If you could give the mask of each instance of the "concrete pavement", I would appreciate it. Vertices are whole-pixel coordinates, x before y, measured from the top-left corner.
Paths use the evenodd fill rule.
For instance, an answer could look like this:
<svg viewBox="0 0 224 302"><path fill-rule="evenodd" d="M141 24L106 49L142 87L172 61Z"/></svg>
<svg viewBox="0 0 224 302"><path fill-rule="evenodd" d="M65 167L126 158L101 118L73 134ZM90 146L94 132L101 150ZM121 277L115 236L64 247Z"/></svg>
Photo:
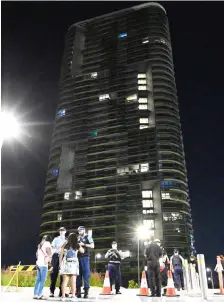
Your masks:
<svg viewBox="0 0 224 302"><path fill-rule="evenodd" d="M121 289L122 295L117 295L105 296L99 295L102 289L93 286L90 290L90 299L78 299L79 302L105 302L109 301L120 302L169 302L167 301L174 302L203 302L199 292L192 292L188 293L185 291L180 291L180 297L165 297L159 298L141 297L135 296L139 293L139 289ZM1 302L31 302L36 301L32 299L33 293L33 288L19 288L19 292L15 292L15 288L11 288L9 292L1 292ZM224 296L217 296L213 294L213 291L209 290L209 296L208 301L213 302L224 302ZM60 301L60 298L48 298L48 301ZM49 289L45 287L44 293L47 297L49 294ZM69 302L69 298L65 300ZM215 292L219 292L216 289Z"/></svg>

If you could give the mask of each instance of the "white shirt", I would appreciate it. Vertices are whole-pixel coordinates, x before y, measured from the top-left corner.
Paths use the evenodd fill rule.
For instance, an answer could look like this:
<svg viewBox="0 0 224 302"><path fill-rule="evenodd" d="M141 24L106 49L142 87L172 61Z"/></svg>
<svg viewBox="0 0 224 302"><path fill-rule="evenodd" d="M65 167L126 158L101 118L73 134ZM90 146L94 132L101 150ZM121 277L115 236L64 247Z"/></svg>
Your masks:
<svg viewBox="0 0 224 302"><path fill-rule="evenodd" d="M37 255L37 259L36 264L39 266L43 266L47 267L48 265L45 264L44 258L49 255L47 254L46 249L49 248L51 249L51 245L49 241L47 241L45 242L44 243L41 248L38 248Z"/></svg>
<svg viewBox="0 0 224 302"><path fill-rule="evenodd" d="M51 245L53 249L53 253L55 253L60 254L61 248L66 241L67 241L65 237L63 237L57 236L59 237L55 237Z"/></svg>

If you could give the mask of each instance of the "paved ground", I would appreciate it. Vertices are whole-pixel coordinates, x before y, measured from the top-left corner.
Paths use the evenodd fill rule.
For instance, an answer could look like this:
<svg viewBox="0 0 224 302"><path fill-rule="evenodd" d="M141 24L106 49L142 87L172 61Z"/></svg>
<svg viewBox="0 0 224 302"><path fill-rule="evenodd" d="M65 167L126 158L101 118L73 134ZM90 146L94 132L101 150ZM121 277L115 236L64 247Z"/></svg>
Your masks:
<svg viewBox="0 0 224 302"><path fill-rule="evenodd" d="M165 297L159 298L141 297L137 296L139 290L131 289L122 289L122 295L118 295L106 296L99 295L102 289L96 288L90 288L90 299L79 299L80 302L105 302L109 301L120 302L169 302L167 301L176 302L203 302L199 292L195 293L188 293L184 291L180 292L180 297ZM33 288L19 288L19 292L15 292L15 288L11 288L9 292L1 292L1 302L31 302L36 301L32 299L33 293ZM209 290L209 294L208 301L215 302L224 302L224 296L217 296L213 294L213 291ZM48 301L60 301L60 298L48 298ZM48 288L45 288L44 293L46 295L48 295ZM66 300L69 301L69 299Z"/></svg>

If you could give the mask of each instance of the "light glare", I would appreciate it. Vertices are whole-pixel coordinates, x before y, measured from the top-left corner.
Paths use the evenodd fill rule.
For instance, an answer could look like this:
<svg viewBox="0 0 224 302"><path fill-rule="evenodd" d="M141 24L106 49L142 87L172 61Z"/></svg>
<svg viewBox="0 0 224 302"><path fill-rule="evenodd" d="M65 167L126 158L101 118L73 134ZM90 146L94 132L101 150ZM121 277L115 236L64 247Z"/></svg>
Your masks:
<svg viewBox="0 0 224 302"><path fill-rule="evenodd" d="M1 138L3 139L14 138L18 137L18 136L20 132L20 128L19 124L16 119L14 115L10 113L5 112L1 112L0 119L0 124L1 130L0 128L1 134Z"/></svg>

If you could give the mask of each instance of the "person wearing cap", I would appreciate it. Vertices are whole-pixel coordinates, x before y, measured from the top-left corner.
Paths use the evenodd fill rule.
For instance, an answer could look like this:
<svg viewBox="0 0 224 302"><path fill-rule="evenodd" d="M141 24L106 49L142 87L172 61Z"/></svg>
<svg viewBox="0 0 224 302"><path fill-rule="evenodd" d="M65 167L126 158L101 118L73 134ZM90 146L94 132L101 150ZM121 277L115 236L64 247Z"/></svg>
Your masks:
<svg viewBox="0 0 224 302"><path fill-rule="evenodd" d="M92 237L86 234L85 227L83 226L79 226L78 231L79 236L78 238L78 242L83 249L84 249L84 253L82 253L78 252L79 266L79 275L77 278L77 289L76 294L77 298L81 298L81 296L82 278L84 281L84 298L88 298L89 289L90 269L90 263L89 259L90 255L90 249L94 249L94 242Z"/></svg>
<svg viewBox="0 0 224 302"><path fill-rule="evenodd" d="M120 267L121 261L124 257L123 256L122 250L118 251L117 247L117 243L118 242L114 241L112 243L112 248L108 250L105 256L106 259L108 259L108 270L110 282L111 290L112 292L112 287L114 279L115 281L115 286L116 294L121 294L120 290L121 278L121 274Z"/></svg>
<svg viewBox="0 0 224 302"><path fill-rule="evenodd" d="M159 239L155 239L155 240L146 245L145 249L144 254L147 260L147 271L149 278L149 285L152 297L161 297L161 285L160 268L160 264L159 259L161 258L162 254L162 250L160 247L161 243Z"/></svg>
<svg viewBox="0 0 224 302"><path fill-rule="evenodd" d="M182 256L179 253L178 249L174 249L174 253L172 257L171 255L170 262L170 268L172 272L174 277L174 281L175 287L176 287L178 291L180 291L180 287L181 285L183 291L184 289L184 283L183 270L184 260Z"/></svg>
<svg viewBox="0 0 224 302"><path fill-rule="evenodd" d="M65 243L66 241L65 235L66 233L66 229L63 227L62 226L59 230L59 236L55 237L51 245L53 250L52 263L51 281L50 288L50 297L54 297L54 294L59 271L59 259L61 248ZM62 275L60 275L59 297L61 297L62 296L61 287L63 279Z"/></svg>

